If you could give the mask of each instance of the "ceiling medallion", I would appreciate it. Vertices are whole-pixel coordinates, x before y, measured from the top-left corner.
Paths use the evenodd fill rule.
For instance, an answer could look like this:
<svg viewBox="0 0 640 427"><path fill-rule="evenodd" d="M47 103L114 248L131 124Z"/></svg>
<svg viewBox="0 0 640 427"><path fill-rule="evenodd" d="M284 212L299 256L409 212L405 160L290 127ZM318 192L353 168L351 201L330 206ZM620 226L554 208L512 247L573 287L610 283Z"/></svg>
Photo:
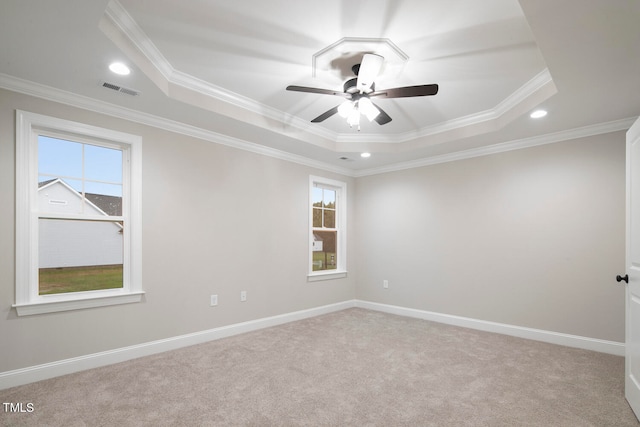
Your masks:
<svg viewBox="0 0 640 427"><path fill-rule="evenodd" d="M385 58L385 66L384 71L385 77L396 78L403 70L409 56L398 47L388 38L361 38L345 37L328 46L312 55L312 77L332 81L336 79L342 80L353 77L352 66L361 60L363 53L374 53Z"/></svg>

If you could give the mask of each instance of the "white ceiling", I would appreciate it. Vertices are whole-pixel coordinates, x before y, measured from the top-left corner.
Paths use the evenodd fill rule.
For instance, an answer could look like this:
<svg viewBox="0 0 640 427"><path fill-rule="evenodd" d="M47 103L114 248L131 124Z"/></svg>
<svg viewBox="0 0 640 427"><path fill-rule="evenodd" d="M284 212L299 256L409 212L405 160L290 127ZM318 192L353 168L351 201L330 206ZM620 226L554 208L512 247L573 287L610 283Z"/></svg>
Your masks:
<svg viewBox="0 0 640 427"><path fill-rule="evenodd" d="M358 174L395 168L471 151L501 149L498 147L626 128L640 113L640 3L636 0L366 0L325 0L321 2L280 0L192 0L180 3L174 0L4 0L0 6L0 87L68 100L107 112L112 105L134 117L152 117L189 126L210 136L223 135L226 142L251 145ZM315 125L310 120L343 101L340 97L285 91L290 84L340 90L365 51L381 54L387 59L376 84L377 89L435 83L441 87L437 96L380 100L376 101L394 120L383 126L365 120L359 133L337 115ZM113 75L106 67L114 60L124 61L133 69L128 77ZM104 81L140 91L141 96L129 96L101 87ZM527 115L538 106L550 112L544 119L533 120ZM361 159L359 152L372 152L371 158Z"/></svg>

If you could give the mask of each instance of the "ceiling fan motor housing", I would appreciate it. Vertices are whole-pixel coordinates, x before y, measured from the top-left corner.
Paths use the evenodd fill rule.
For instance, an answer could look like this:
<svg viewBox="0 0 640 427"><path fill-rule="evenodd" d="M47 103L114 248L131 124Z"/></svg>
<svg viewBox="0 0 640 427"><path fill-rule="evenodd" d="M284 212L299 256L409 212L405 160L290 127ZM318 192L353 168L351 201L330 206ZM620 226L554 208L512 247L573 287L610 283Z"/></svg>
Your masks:
<svg viewBox="0 0 640 427"><path fill-rule="evenodd" d="M352 94L358 93L357 82L358 78L353 78L346 81L343 86L343 89L345 93ZM367 93L374 92L375 90L375 83L372 83Z"/></svg>

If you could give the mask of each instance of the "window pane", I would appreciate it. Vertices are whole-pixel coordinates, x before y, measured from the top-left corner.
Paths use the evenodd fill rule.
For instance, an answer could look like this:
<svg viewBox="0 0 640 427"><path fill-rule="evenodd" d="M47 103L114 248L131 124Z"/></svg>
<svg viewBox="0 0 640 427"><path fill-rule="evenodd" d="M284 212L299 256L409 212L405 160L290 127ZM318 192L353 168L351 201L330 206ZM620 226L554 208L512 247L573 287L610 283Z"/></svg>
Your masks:
<svg viewBox="0 0 640 427"><path fill-rule="evenodd" d="M111 196L107 195L92 193L86 193L85 196L88 203L84 213L97 215L118 216L122 216L122 197Z"/></svg>
<svg viewBox="0 0 640 427"><path fill-rule="evenodd" d="M83 198L76 188L77 187L81 188L82 184L79 180L61 180L57 179L51 180L48 179L39 183L38 194L38 209L42 212L79 214L83 213Z"/></svg>
<svg viewBox="0 0 640 427"><path fill-rule="evenodd" d="M337 232L333 231L313 231L313 238L312 271L333 270L337 268L337 254L336 250Z"/></svg>
<svg viewBox="0 0 640 427"><path fill-rule="evenodd" d="M86 181L84 191L87 193L106 195L120 197L122 197L122 184L110 184L99 182Z"/></svg>
<svg viewBox="0 0 640 427"><path fill-rule="evenodd" d="M330 209L326 209L325 211L324 209L324 228L336 228L335 219L335 211Z"/></svg>
<svg viewBox="0 0 640 427"><path fill-rule="evenodd" d="M312 189L312 205L315 207L320 207L322 206L323 196L323 192L322 188L314 187Z"/></svg>
<svg viewBox="0 0 640 427"><path fill-rule="evenodd" d="M121 263L120 265L94 266L79 267L39 268L39 295L45 295L78 292L122 288L123 286L123 267Z"/></svg>
<svg viewBox="0 0 640 427"><path fill-rule="evenodd" d="M83 144L44 136L38 136L38 171L39 175L45 174L51 178L59 177L74 178L82 178L82 148Z"/></svg>
<svg viewBox="0 0 640 427"><path fill-rule="evenodd" d="M313 228L318 227L318 228L322 227L322 209L313 208Z"/></svg>
<svg viewBox="0 0 640 427"><path fill-rule="evenodd" d="M334 190L324 189L323 206L329 208L335 209L336 195L336 191Z"/></svg>
<svg viewBox="0 0 640 427"><path fill-rule="evenodd" d="M122 186L118 185L87 183L85 197L73 188L78 185L78 181L72 180L70 183L66 181L57 180L41 182L38 192L38 207L41 212L67 214L104 215L113 216L122 216ZM109 194L119 194L119 196Z"/></svg>
<svg viewBox="0 0 640 427"><path fill-rule="evenodd" d="M85 179L95 181L105 181L118 184L122 184L122 151L120 150L85 144L84 148L85 174Z"/></svg>
<svg viewBox="0 0 640 427"><path fill-rule="evenodd" d="M119 288L123 288L123 227L117 222L39 219L39 295Z"/></svg>
<svg viewBox="0 0 640 427"><path fill-rule="evenodd" d="M52 138L43 136L38 136L39 208L41 212L118 216L122 215L123 154L122 150Z"/></svg>

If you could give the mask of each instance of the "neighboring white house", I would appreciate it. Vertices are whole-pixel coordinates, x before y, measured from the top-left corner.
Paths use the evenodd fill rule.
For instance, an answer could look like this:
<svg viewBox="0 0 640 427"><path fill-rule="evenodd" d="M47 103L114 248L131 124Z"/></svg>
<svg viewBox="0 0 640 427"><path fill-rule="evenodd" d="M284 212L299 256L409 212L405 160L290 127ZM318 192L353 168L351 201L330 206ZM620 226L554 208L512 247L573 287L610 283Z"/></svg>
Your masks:
<svg viewBox="0 0 640 427"><path fill-rule="evenodd" d="M111 222L63 219L40 219L39 228L39 268L69 267L123 264L123 239L122 226L117 222ZM97 216L121 215L121 197L90 194L83 196L60 178L39 183L38 200L40 211L58 214L80 214Z"/></svg>
<svg viewBox="0 0 640 427"><path fill-rule="evenodd" d="M318 252L316 251L322 252L323 250L323 240L317 233L313 233L313 241L312 250Z"/></svg>

